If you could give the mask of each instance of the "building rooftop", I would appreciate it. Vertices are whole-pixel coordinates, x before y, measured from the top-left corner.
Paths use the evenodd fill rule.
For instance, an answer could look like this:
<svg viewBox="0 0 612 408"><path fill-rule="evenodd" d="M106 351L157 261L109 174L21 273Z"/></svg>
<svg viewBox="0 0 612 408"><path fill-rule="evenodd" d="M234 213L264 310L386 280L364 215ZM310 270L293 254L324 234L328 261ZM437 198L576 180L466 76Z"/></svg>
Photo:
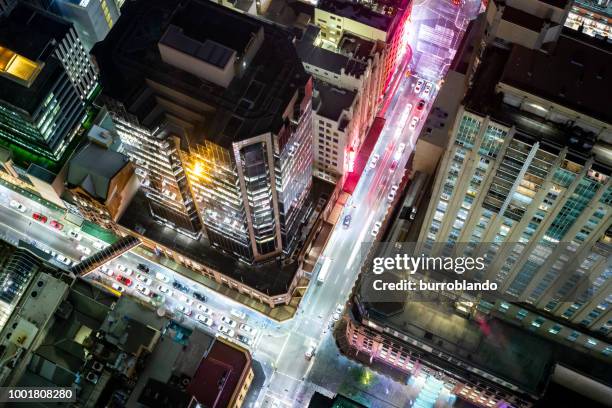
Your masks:
<svg viewBox="0 0 612 408"><path fill-rule="evenodd" d="M247 350L218 339L213 344L207 355L203 358L187 390L202 406L210 408L221 408L229 406L236 389L240 384L251 367L251 358Z"/></svg>
<svg viewBox="0 0 612 408"><path fill-rule="evenodd" d="M530 30L539 32L542 27L546 21L543 19L523 10L509 6L505 6L502 15L502 19L526 28Z"/></svg>
<svg viewBox="0 0 612 408"><path fill-rule="evenodd" d="M612 123L612 111L609 107L610 97L612 93L612 47L601 44L603 47L598 46L597 41L587 42L561 34L556 44L549 54L517 45L513 46L501 77L499 81L513 86L608 123Z"/></svg>
<svg viewBox="0 0 612 408"><path fill-rule="evenodd" d="M339 121L343 111L347 111L353 106L358 92L355 91L343 89L333 86L323 81L316 81L315 88L318 94L313 101L313 108L319 116L322 116L333 121Z"/></svg>
<svg viewBox="0 0 612 408"><path fill-rule="evenodd" d="M344 54L331 51L315 45L314 43L320 31L319 27L312 25L308 25L302 36L295 44L299 58L305 63L339 75L342 74L343 68L345 74L360 78L365 72L367 67L367 63Z"/></svg>
<svg viewBox="0 0 612 408"><path fill-rule="evenodd" d="M537 67L531 77L526 73L512 73L510 67L510 57L514 54L517 69L526 69L525 54L526 48L514 45L521 48L517 55L513 49L509 51L495 47L488 48L474 80L480 86L471 88L463 102L467 110L483 115L488 115L497 122L509 126L517 126L517 137L538 141L552 152L560 152L563 147L568 147L575 162L585 162L592 153L591 148L572 141L578 137L581 141L581 136L574 131L571 126L563 126L531 113L503 103L502 93L498 93L497 85L504 79L506 84L544 98L548 98L583 113L587 111L585 104L577 104L567 100L567 98L549 93L555 88L572 89L572 93L578 92L577 77L567 81L573 76L566 76L541 65L543 61L536 63ZM597 99L605 99L605 89L609 89L610 84L602 82L601 87L590 88L584 87L582 92L584 100L593 101ZM612 123L604 118L612 114L603 111L605 107L595 107L601 114L591 111L595 118ZM612 170L605 163L597 160L593 166L608 175ZM600 80L589 78L586 82L593 86ZM555 84L547 77L555 77L560 82L562 77L564 82ZM533 83L536 75L542 77L542 84ZM610 71L610 67L605 67L606 72ZM588 92L595 95L585 96ZM534 58L539 61L540 56ZM550 66L555 66L553 61Z"/></svg>
<svg viewBox="0 0 612 408"><path fill-rule="evenodd" d="M328 12L337 15L356 21L383 31L387 31L391 28L393 20L393 16L379 13L362 4L346 0L322 0L317 4L317 8Z"/></svg>
<svg viewBox="0 0 612 408"><path fill-rule="evenodd" d="M203 238L195 240L157 223L144 209L148 208L148 202L141 190L135 196L119 221L120 225L158 243L199 263L207 266L231 278L241 282L261 292L270 296L285 294L297 271L298 265L294 262L284 264L277 261L252 266L238 260L233 256L226 254L211 246L209 242ZM314 178L311 193L311 200L315 203L321 198L329 198L333 189L333 185Z"/></svg>
<svg viewBox="0 0 612 408"><path fill-rule="evenodd" d="M191 114L186 120L192 123L193 130L189 136L197 139L202 137L228 148L231 143L270 131L277 133L285 123L284 111L296 93L307 84L309 78L297 56L290 31L278 26L203 0L192 0L179 3L162 0L140 0L127 3L122 10L122 16L104 41L96 44L92 51L101 71L101 81L105 94L123 103L128 111L139 119L141 124L152 129L163 123L170 115L158 102L155 83L194 99L203 105L214 108L202 110L195 119ZM235 75L227 87L217 85L163 62L157 44L171 24L196 41L212 44L208 52L230 49L239 52L246 49L253 38L254 31L263 29L263 42L242 74ZM185 39L176 41L184 48L189 45Z"/></svg>
<svg viewBox="0 0 612 408"><path fill-rule="evenodd" d="M457 367L474 366L512 384L520 386L524 390L537 395L543 392L552 364L552 353L547 342L540 338L529 334L498 319L492 319L485 322L478 323L453 313L451 309L445 309L444 305L432 302L406 302L394 315L384 315L377 312L379 304L368 304L368 310L371 319L445 353L453 358L465 362Z"/></svg>
<svg viewBox="0 0 612 408"><path fill-rule="evenodd" d="M79 186L93 197L105 201L109 192L108 190L113 177L130 162L128 157L120 153L103 148L94 144L90 143L77 152L69 162L68 172L66 181L70 187Z"/></svg>

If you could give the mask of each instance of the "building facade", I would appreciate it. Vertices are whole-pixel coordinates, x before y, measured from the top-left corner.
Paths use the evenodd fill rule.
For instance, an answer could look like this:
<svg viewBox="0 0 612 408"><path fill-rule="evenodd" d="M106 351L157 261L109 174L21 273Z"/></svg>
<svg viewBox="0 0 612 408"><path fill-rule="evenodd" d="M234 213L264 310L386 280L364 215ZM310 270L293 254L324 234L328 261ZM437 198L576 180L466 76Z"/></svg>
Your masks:
<svg viewBox="0 0 612 408"><path fill-rule="evenodd" d="M56 0L52 2L51 10L61 16L73 22L81 40L87 50L91 49L95 43L104 39L112 27L117 21L120 16L120 10L115 0Z"/></svg>
<svg viewBox="0 0 612 408"><path fill-rule="evenodd" d="M596 332L608 335L612 316L609 306L612 238L612 168L609 158L610 116L597 102L606 92L595 79L574 89L566 84L573 82L571 69L561 65L571 63L576 49L585 49L581 38L561 35L556 45L556 54L550 55L516 45L510 51L490 50L486 61L490 70L502 68L493 84L480 84L481 90L489 86L489 94L474 92L457 115L451 137L451 143L442 160L433 188L432 197L419 238L427 251L437 242L466 245L466 254L485 257L488 268L476 276L477 280L495 280L504 295ZM593 46L580 62L587 67L598 66L611 58L609 51ZM565 93L585 92L585 86L591 86L589 96L578 106L565 99ZM564 78L555 78L553 82L544 80L551 66L558 66ZM555 92L557 85L566 89ZM531 61L526 67L520 61Z"/></svg>
<svg viewBox="0 0 612 408"><path fill-rule="evenodd" d="M339 0L326 0L318 3L315 9L314 22L321 29L320 40L333 48L339 48L345 32L367 40L382 43L384 50L384 62L383 77L385 88L407 51L407 33L405 29L406 23L411 11L411 3L407 0L390 3L356 3Z"/></svg>
<svg viewBox="0 0 612 408"><path fill-rule="evenodd" d="M55 161L60 157L75 134L84 117L86 101L97 85L97 74L71 23L34 7L21 3L0 20L0 50L2 62L0 69L0 136L8 142Z"/></svg>

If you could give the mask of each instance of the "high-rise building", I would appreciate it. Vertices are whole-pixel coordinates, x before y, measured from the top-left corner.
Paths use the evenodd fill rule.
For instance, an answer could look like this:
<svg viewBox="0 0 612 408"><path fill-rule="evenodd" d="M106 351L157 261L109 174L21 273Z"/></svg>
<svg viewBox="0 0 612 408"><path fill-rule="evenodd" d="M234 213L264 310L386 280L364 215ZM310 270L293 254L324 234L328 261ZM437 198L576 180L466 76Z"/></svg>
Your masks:
<svg viewBox="0 0 612 408"><path fill-rule="evenodd" d="M597 37L612 38L612 1L608 0L573 0L565 24L565 26L582 32L590 36Z"/></svg>
<svg viewBox="0 0 612 408"><path fill-rule="evenodd" d="M401 59L407 51L407 33L405 29L406 23L411 11L411 3L407 0L398 0L393 2L377 3L379 2L363 3L340 0L323 0L318 3L315 9L314 24L321 28L320 41L324 42L328 47L340 48L345 34L349 33L367 40L381 43L384 49L384 60L383 79L385 86L389 82L397 66L401 63Z"/></svg>
<svg viewBox="0 0 612 408"><path fill-rule="evenodd" d="M363 39L349 33L344 33L336 51L321 47L320 30L317 26L307 25L300 39L296 43L298 54L307 72L316 79L315 86L316 96L314 106L313 124L314 138L314 175L330 182L342 182L351 171L355 157L366 137L369 128L372 124L378 109L377 98L383 92L384 48L383 43Z"/></svg>
<svg viewBox="0 0 612 408"><path fill-rule="evenodd" d="M70 141L76 133L84 115L86 101L97 85L97 75L87 53L86 53L72 24L67 21L27 4L19 3L10 14L0 18L0 137L9 143L54 160L59 159Z"/></svg>
<svg viewBox="0 0 612 408"><path fill-rule="evenodd" d="M245 260L257 261L292 252L299 240L299 230L312 180L311 108L312 82L297 57L290 32L278 27L205 1L193 0L179 5L162 1L138 1L124 7L122 18L105 40L94 47L93 52L100 68L107 101L126 152L133 162L149 202L152 216L169 226L193 236L198 236L203 230L212 245Z"/></svg>
<svg viewBox="0 0 612 408"><path fill-rule="evenodd" d="M510 50L489 46L475 80L478 86L473 88L456 117L450 144L441 162L432 193L432 197L419 238L427 250L436 242L466 244L466 253L483 252L489 268L475 279L496 281L504 295L607 336L612 328L612 312L609 306L612 265L612 165L610 147L612 117L606 103L612 89L606 80L612 56L607 45L588 42L584 36L568 30L559 37L551 54L514 44ZM485 250L476 249L479 243L487 243Z"/></svg>
<svg viewBox="0 0 612 408"><path fill-rule="evenodd" d="M114 0L53 0L50 9L73 23L86 49L90 50L96 42L103 40L120 16L119 7Z"/></svg>

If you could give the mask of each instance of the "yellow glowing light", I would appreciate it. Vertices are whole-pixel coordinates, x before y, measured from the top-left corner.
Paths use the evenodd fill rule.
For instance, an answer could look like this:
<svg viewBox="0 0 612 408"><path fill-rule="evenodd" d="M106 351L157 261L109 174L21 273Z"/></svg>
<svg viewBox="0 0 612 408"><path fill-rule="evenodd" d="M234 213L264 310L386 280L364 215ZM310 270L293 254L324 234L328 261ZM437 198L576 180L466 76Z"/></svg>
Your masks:
<svg viewBox="0 0 612 408"><path fill-rule="evenodd" d="M198 176L202 175L203 169L203 167L201 163L200 162L196 162L194 167L193 170L194 174Z"/></svg>
<svg viewBox="0 0 612 408"><path fill-rule="evenodd" d="M4 47L0 46L0 74L7 74L18 79L28 82L33 80L40 70L41 66L35 62L14 52L11 50Z"/></svg>

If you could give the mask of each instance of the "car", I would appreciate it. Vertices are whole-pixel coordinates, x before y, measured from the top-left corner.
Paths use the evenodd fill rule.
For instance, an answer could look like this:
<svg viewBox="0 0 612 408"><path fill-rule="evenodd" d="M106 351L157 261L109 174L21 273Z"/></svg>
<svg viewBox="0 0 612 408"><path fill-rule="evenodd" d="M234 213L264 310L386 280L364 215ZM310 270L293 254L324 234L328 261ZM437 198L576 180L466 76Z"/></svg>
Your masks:
<svg viewBox="0 0 612 408"><path fill-rule="evenodd" d="M113 282L111 285L111 287L115 290L119 292L123 292L125 291L125 287L122 286L117 283Z"/></svg>
<svg viewBox="0 0 612 408"><path fill-rule="evenodd" d="M127 276L131 276L133 273L133 271L129 268L122 264L118 264L118 269L122 272Z"/></svg>
<svg viewBox="0 0 612 408"><path fill-rule="evenodd" d="M335 312L332 315L332 319L335 323L336 322L339 320L340 320L341 316L339 313Z"/></svg>
<svg viewBox="0 0 612 408"><path fill-rule="evenodd" d="M315 350L316 352L315 346L311 346L313 345L309 346L306 352L305 351L305 356L306 360L311 360L314 355L315 355Z"/></svg>
<svg viewBox="0 0 612 408"><path fill-rule="evenodd" d="M82 237L82 235L77 232L73 230L72 230L68 232L68 234L69 236L77 241L81 241ZM94 242L94 247L96 247L95 243ZM101 249L103 248L98 248Z"/></svg>
<svg viewBox="0 0 612 408"><path fill-rule="evenodd" d="M157 272L156 275L155 275L158 280L168 283L170 282L170 279L165 275L159 272Z"/></svg>
<svg viewBox="0 0 612 408"><path fill-rule="evenodd" d="M148 286L150 286L152 283L152 279L149 277L143 274L139 273L137 273L135 277L144 284Z"/></svg>
<svg viewBox="0 0 612 408"><path fill-rule="evenodd" d="M183 284L175 280L172 285L173 285L174 288L179 290L185 293L189 293L189 288Z"/></svg>
<svg viewBox="0 0 612 408"><path fill-rule="evenodd" d="M176 310L181 313L187 316L190 316L192 313L191 309L184 305L179 305Z"/></svg>
<svg viewBox="0 0 612 408"><path fill-rule="evenodd" d="M233 320L225 316L222 316L221 319L222 322L233 328L236 327L237 324L236 321Z"/></svg>
<svg viewBox="0 0 612 408"><path fill-rule="evenodd" d="M72 261L66 257L60 254L57 254L55 257L57 260L68 266L70 266L72 263Z"/></svg>
<svg viewBox="0 0 612 408"><path fill-rule="evenodd" d="M244 344L249 345L247 346L252 346L253 342L253 341L250 337L242 335L238 335L236 336L237 340L238 340Z"/></svg>
<svg viewBox="0 0 612 408"><path fill-rule="evenodd" d="M42 251L50 255L51 254L51 250L48 248L44 247L40 249L42 250Z"/></svg>
<svg viewBox="0 0 612 408"><path fill-rule="evenodd" d="M417 106L417 110L423 110L423 109L425 105L425 101L422 99L418 102Z"/></svg>
<svg viewBox="0 0 612 408"><path fill-rule="evenodd" d="M379 221L377 221L374 225L373 229L371 230L371 234L374 238L375 237L377 236L381 226L382 226L382 223Z"/></svg>
<svg viewBox="0 0 612 408"><path fill-rule="evenodd" d="M77 245L76 249L86 255L90 255L91 253L91 249L80 244L78 245Z"/></svg>
<svg viewBox="0 0 612 408"><path fill-rule="evenodd" d="M195 316L196 320L209 327L212 327L213 325L213 320L209 317L205 316L201 314L196 314Z"/></svg>
<svg viewBox="0 0 612 408"><path fill-rule="evenodd" d="M400 159L403 152L405 151L406 145L405 143L400 143L394 155L394 160L398 160Z"/></svg>
<svg viewBox="0 0 612 408"><path fill-rule="evenodd" d="M10 200L9 205L10 207L15 209L18 211L23 213L26 212L27 208L22 204L15 200Z"/></svg>
<svg viewBox="0 0 612 408"><path fill-rule="evenodd" d="M207 315L212 315L212 311L207 307L201 304L198 304L197 307L198 310Z"/></svg>
<svg viewBox="0 0 612 408"><path fill-rule="evenodd" d="M433 87L432 83L428 82L427 82L425 86L425 88L423 92L423 95L426 96L430 95L431 92Z"/></svg>
<svg viewBox="0 0 612 408"><path fill-rule="evenodd" d="M389 171L393 171L397 168L398 164L398 161L397 160L393 160L390 166Z"/></svg>
<svg viewBox="0 0 612 408"><path fill-rule="evenodd" d="M344 305L340 303L336 305L335 313L342 314L342 313L344 309Z"/></svg>
<svg viewBox="0 0 612 408"><path fill-rule="evenodd" d="M389 201L393 201L396 195L398 189L398 185L393 185L390 190L389 195L388 193L387 200Z"/></svg>
<svg viewBox="0 0 612 408"><path fill-rule="evenodd" d="M140 263L137 265L137 269L143 272L148 273L149 273L150 270L148 266L142 263Z"/></svg>
<svg viewBox="0 0 612 408"><path fill-rule="evenodd" d="M345 216L343 220L343 225L344 229L348 229L350 227L351 219L352 221L352 216L349 214Z"/></svg>
<svg viewBox="0 0 612 408"><path fill-rule="evenodd" d="M179 300L188 305L194 304L193 303L193 299L190 298L184 295L179 295Z"/></svg>
<svg viewBox="0 0 612 408"><path fill-rule="evenodd" d="M371 161L370 159L369 167L370 169L374 169L375 168L378 161L380 157L378 154L374 154L372 157Z"/></svg>
<svg viewBox="0 0 612 408"><path fill-rule="evenodd" d="M205 302L207 301L207 297L204 295L198 292L193 291L192 296L197 300L202 301L200 302Z"/></svg>
<svg viewBox="0 0 612 408"><path fill-rule="evenodd" d="M416 127L419 121L419 119L416 115L415 117L413 117L410 123L409 128L412 130L414 130Z"/></svg>
<svg viewBox="0 0 612 408"><path fill-rule="evenodd" d="M231 315L239 319L243 319L243 321L247 317L245 313L236 309L232 309L230 312Z"/></svg>
<svg viewBox="0 0 612 408"><path fill-rule="evenodd" d="M52 227L56 229L61 231L63 229L64 225L55 220L52 220L50 224L51 226Z"/></svg>
<svg viewBox="0 0 612 408"><path fill-rule="evenodd" d="M165 299L166 298L162 295L158 294L154 292L152 292L152 296L151 296L153 301L161 303L163 303Z"/></svg>
<svg viewBox="0 0 612 408"><path fill-rule="evenodd" d="M99 269L101 272L109 276L113 276L114 275L114 271L106 266L101 266Z"/></svg>
<svg viewBox="0 0 612 408"><path fill-rule="evenodd" d="M159 285L158 288L159 292L160 292L165 295L172 297L173 293L173 291L166 287L162 285Z"/></svg>
<svg viewBox="0 0 612 408"><path fill-rule="evenodd" d="M116 280L126 286L131 286L132 284L132 280L122 275L117 275Z"/></svg>
<svg viewBox="0 0 612 408"><path fill-rule="evenodd" d="M83 261L87 259L88 257L85 255L84 255L80 257L80 260Z"/></svg>
<svg viewBox="0 0 612 408"><path fill-rule="evenodd" d="M102 250L106 248L107 245L98 241L94 241L92 244L94 248L98 250Z"/></svg>
<svg viewBox="0 0 612 408"><path fill-rule="evenodd" d="M146 296L150 296L151 294L151 290L143 285L137 284L136 286L136 290Z"/></svg>
<svg viewBox="0 0 612 408"><path fill-rule="evenodd" d="M420 93L424 84L425 81L423 79L419 79L415 85L414 91L416 92L414 93Z"/></svg>
<svg viewBox="0 0 612 408"><path fill-rule="evenodd" d="M33 219L42 223L46 223L48 219L47 217L39 213L34 212L33 214L32 212L32 217Z"/></svg>
<svg viewBox="0 0 612 408"><path fill-rule="evenodd" d="M233 337L235 334L234 330L225 326L221 325L220 325L218 329L219 332L229 337Z"/></svg>
<svg viewBox="0 0 612 408"><path fill-rule="evenodd" d="M246 324L241 324L239 328L243 331L249 334L253 335L256 333L256 329L255 329L250 326Z"/></svg>

